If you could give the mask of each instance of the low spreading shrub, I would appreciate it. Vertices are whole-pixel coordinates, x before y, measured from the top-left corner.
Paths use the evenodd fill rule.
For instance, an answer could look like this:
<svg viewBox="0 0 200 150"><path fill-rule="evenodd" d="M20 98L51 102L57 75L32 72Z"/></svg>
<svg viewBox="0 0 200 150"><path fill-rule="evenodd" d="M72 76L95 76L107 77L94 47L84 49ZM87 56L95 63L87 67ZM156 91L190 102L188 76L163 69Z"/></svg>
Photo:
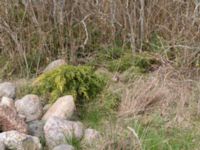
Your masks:
<svg viewBox="0 0 200 150"><path fill-rule="evenodd" d="M54 70L43 74L37 78L33 84L34 85L33 89L34 93L41 95L46 95L46 97L49 103L51 103L55 101L58 97L70 94L74 96L76 101L80 104L84 104L85 101L88 101L93 99L100 93L104 86L106 82L104 77L98 74L96 74L92 68L87 66L78 66L64 65Z"/></svg>

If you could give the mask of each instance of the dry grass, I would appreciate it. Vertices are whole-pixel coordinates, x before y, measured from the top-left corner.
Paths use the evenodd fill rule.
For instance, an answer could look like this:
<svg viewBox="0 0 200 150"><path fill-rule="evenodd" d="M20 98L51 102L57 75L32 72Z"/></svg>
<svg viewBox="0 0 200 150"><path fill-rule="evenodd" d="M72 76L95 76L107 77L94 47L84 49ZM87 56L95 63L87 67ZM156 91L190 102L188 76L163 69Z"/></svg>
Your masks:
<svg viewBox="0 0 200 150"><path fill-rule="evenodd" d="M84 144L83 142L83 149L86 150L95 150L93 149L100 150L142 150L142 147L141 142L136 132L133 128L129 127L128 128L122 123L117 122L115 125L111 123L107 123L104 127L103 133L102 133L100 138L96 141L90 145Z"/></svg>
<svg viewBox="0 0 200 150"><path fill-rule="evenodd" d="M142 76L137 80L112 85L113 91L117 93L123 92L122 100L119 110L118 115L123 118L156 112L165 118L169 117L171 122L181 122L186 121L191 124L190 119L199 115L200 111L199 92L200 94L199 77L199 71L191 68L199 67L200 35L200 4L199 0L148 0L150 1L140 0L60 0L0 0L0 66L2 69L0 73L13 74L21 73L23 77L32 74L39 74L40 68L44 66L52 60L59 58L63 58L69 63L76 64L80 63L80 58L87 62L89 57L94 57L100 48L113 47L117 46L123 49L131 49L133 53L143 51L152 51L152 46L157 46L159 50L164 51L166 57L161 59L162 63L167 65L160 68L156 71L148 76ZM121 127L114 123L117 126L108 125L103 136L102 143L97 145L100 150L125 149L134 149L130 146L138 146L138 138L126 127ZM154 42L154 35L158 36L158 41ZM168 56L168 51L172 56L172 60ZM173 64L176 68L167 64ZM155 44L159 41L159 46Z"/></svg>
<svg viewBox="0 0 200 150"><path fill-rule="evenodd" d="M117 120L113 121L105 122L102 128L102 137L94 143L91 147L83 144L83 149L114 150L112 149L121 150L134 150L149 149L153 150L162 149L194 149L199 146L198 142L199 136L198 128L199 124L198 122L199 114L199 95L200 91L198 70L194 70L186 71L181 69L177 69L169 65L167 66L162 66L156 71L150 74L143 76L137 78L139 79L131 79L125 83L119 82L113 84L110 88L119 93L123 93L119 110Z"/></svg>
<svg viewBox="0 0 200 150"><path fill-rule="evenodd" d="M186 1L175 0L171 1L165 0L140 1L134 0L133 1L113 0L108 1L90 0L83 1L79 0L62 0L58 1L54 0L39 1L23 0L18 1L14 0L9 1L5 0L0 0L0 51L2 56L6 56L16 68L13 72L26 68L26 74L34 73L38 73L40 67L53 59L62 57L75 64L79 62L77 57L84 57L85 59L91 55L91 52L97 52L98 48L110 45L120 44L120 46L130 46L133 52L144 50L143 46L151 44L152 34L156 33L165 40L165 44L164 49L167 51L176 50L180 51L180 56L184 58L184 62L190 58L191 53L187 51L194 50L194 56L196 57L199 50L200 49L198 45L200 37L199 30L200 26L199 11L199 2L194 0Z"/></svg>
<svg viewBox="0 0 200 150"><path fill-rule="evenodd" d="M133 82L129 83L124 91L123 97L119 111L119 116L121 117L136 116L140 114L147 114L151 113L156 112L160 115L172 119L171 121L175 121L179 123L183 121L190 121L198 111L197 105L199 101L198 97L199 95L199 91L198 80L194 80L187 74L182 71L176 69L172 67L162 67L152 74L147 77L141 77L140 79ZM173 117L174 119L170 118Z"/></svg>

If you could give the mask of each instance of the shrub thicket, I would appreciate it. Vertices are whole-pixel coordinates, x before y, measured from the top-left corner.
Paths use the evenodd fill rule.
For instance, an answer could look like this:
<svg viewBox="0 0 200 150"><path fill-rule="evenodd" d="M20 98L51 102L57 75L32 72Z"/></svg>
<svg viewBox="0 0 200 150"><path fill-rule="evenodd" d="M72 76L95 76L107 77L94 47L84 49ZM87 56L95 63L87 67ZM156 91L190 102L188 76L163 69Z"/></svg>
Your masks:
<svg viewBox="0 0 200 150"><path fill-rule="evenodd" d="M172 0L174 1L158 0L146 1L142 0L138 1L125 1L119 0L105 1L92 0L80 1L64 0L56 1L48 0L44 1L40 0L36 1L12 0L1 0L0 3L0 54L9 61L9 66L3 69L11 74L20 74L24 77L40 72L40 67L45 65L56 58L65 58L68 62L75 63L85 62L98 53L100 49L110 47L127 47L131 49L133 53L146 50L159 52L160 49L174 53L178 52L172 56L178 57L178 61L186 63L181 66L190 65L194 60L199 58L198 52L200 35L199 32L199 2L194 0L188 1ZM6 60L0 64L6 64Z"/></svg>

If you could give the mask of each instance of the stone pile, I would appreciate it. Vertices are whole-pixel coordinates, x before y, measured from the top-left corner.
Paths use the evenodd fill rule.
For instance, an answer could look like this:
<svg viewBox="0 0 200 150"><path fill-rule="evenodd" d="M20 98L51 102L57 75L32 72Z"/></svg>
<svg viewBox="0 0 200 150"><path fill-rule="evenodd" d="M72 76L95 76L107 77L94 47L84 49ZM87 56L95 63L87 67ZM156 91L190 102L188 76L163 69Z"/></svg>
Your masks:
<svg viewBox="0 0 200 150"><path fill-rule="evenodd" d="M100 136L99 132L93 129L85 129L84 125L79 121L72 121L73 116L76 109L75 103L73 98L70 94L59 98L57 100L54 104L50 105L49 104L45 105L41 103L41 99L36 95L30 94L25 96L20 99L16 99L16 88L15 84L8 82L0 83L0 125L1 129L0 138L0 150L10 149L23 150L40 150L44 148L44 147L48 150L74 150L74 148L68 141L73 138L75 138L78 140L82 140L91 145L93 141L98 139ZM55 67L65 64L63 60L58 60L54 62L47 67L44 72L51 70ZM42 144L46 142L46 145Z"/></svg>

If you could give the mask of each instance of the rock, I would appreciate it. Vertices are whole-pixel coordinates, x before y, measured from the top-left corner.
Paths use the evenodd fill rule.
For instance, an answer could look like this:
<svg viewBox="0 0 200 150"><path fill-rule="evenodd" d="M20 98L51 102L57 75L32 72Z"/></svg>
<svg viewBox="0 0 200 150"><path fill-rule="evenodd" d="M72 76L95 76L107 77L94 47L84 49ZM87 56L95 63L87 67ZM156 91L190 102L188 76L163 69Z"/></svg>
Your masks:
<svg viewBox="0 0 200 150"><path fill-rule="evenodd" d="M48 111L51 106L51 104L46 104L43 108L43 114L44 114Z"/></svg>
<svg viewBox="0 0 200 150"><path fill-rule="evenodd" d="M22 141L22 146L24 150L38 150L38 145L36 145L33 139L34 138L28 137ZM41 148L40 147L40 149L41 149Z"/></svg>
<svg viewBox="0 0 200 150"><path fill-rule="evenodd" d="M44 137L44 132L43 128L45 123L46 122L37 120L35 121L29 122L28 125L28 133L33 136L40 137L38 138L43 137Z"/></svg>
<svg viewBox="0 0 200 150"><path fill-rule="evenodd" d="M0 150L6 150L5 146L3 142L0 142Z"/></svg>
<svg viewBox="0 0 200 150"><path fill-rule="evenodd" d="M70 140L71 138L75 138L78 140L80 140L82 138L84 130L83 124L80 122L76 122L64 120L57 117L50 117L52 118L48 119L44 127L44 130L46 142L49 148L51 149L54 147L58 145L67 143L67 140Z"/></svg>
<svg viewBox="0 0 200 150"><path fill-rule="evenodd" d="M100 138L100 133L97 131L93 129L87 128L89 129L86 129L84 134L84 138L83 138L86 143L91 144L96 140Z"/></svg>
<svg viewBox="0 0 200 150"><path fill-rule="evenodd" d="M58 146L57 145L54 149L53 147L53 150L75 150L73 146L66 144L62 144Z"/></svg>
<svg viewBox="0 0 200 150"><path fill-rule="evenodd" d="M69 96L60 97L48 110L43 117L42 120L47 120L51 117L58 117L64 119L70 119L72 116L75 110L75 104L72 96L68 95Z"/></svg>
<svg viewBox="0 0 200 150"><path fill-rule="evenodd" d="M4 83L0 83L0 97L6 96L5 97L13 98L14 99L16 95L16 88L14 84L10 82L2 82Z"/></svg>
<svg viewBox="0 0 200 150"><path fill-rule="evenodd" d="M23 133L27 133L27 126L25 122L22 118L18 116L16 109L15 109L13 100L6 97L3 97L0 103L0 122L1 130L3 131L16 130Z"/></svg>
<svg viewBox="0 0 200 150"><path fill-rule="evenodd" d="M14 108L15 106L14 107L14 103L13 99L6 97L2 97L1 101L0 102L0 106L5 106Z"/></svg>
<svg viewBox="0 0 200 150"><path fill-rule="evenodd" d="M39 138L31 136L15 131L10 131L6 132L0 133L0 142L3 142L5 144L6 148L20 150L41 150L41 145L39 139Z"/></svg>
<svg viewBox="0 0 200 150"><path fill-rule="evenodd" d="M66 64L65 60L63 59L60 59L56 60L52 62L44 69L43 73L46 72L52 71L53 70L61 66Z"/></svg>
<svg viewBox="0 0 200 150"><path fill-rule="evenodd" d="M27 95L21 99L16 101L15 104L15 108L16 106L17 111L20 115L24 115L26 119L27 122L35 120L38 120L42 115L43 110L41 102L38 96L36 95Z"/></svg>

